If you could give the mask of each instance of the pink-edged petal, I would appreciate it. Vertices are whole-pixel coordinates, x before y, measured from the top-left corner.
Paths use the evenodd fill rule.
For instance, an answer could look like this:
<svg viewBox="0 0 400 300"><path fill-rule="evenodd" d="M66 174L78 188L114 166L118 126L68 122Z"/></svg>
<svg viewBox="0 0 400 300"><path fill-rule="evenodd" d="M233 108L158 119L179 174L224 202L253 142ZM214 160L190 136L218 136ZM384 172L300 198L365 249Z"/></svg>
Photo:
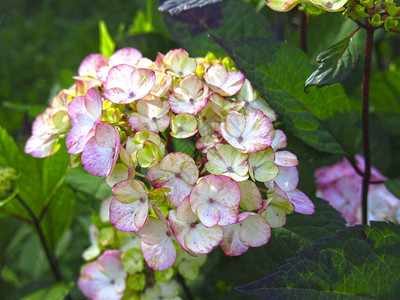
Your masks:
<svg viewBox="0 0 400 300"><path fill-rule="evenodd" d="M96 73L98 69L102 67L107 65L107 59L103 56L99 54L91 54L84 59L79 67L78 72L79 76L87 76L96 77Z"/></svg>
<svg viewBox="0 0 400 300"><path fill-rule="evenodd" d="M176 76L180 77L184 77L193 73L196 71L197 64L195 58L189 58L189 54L185 50L181 49L175 49L170 51L164 56L163 61L166 69L171 73Z"/></svg>
<svg viewBox="0 0 400 300"><path fill-rule="evenodd" d="M261 151L267 149L271 144L271 137L268 135L271 127L271 123L268 117L263 114L259 109L247 109L246 115L233 111L229 112L226 118L226 121L220 125L221 134L227 142L235 148L245 153L251 153Z"/></svg>
<svg viewBox="0 0 400 300"><path fill-rule="evenodd" d="M135 69L131 74L130 81L131 87L130 91L133 92L134 96L133 98L130 98L129 102L125 102L125 103L129 103L147 96L153 87L156 79L154 71L149 69Z"/></svg>
<svg viewBox="0 0 400 300"><path fill-rule="evenodd" d="M239 92L243 85L245 81L245 77L241 72L235 71L226 71L225 67L218 63L209 68L204 76L204 78L208 85L217 93L223 96L231 96Z"/></svg>
<svg viewBox="0 0 400 300"><path fill-rule="evenodd" d="M243 244L240 239L239 236L240 225L239 223L231 225L225 226L222 227L223 231L223 239L220 244L221 248L226 255L229 256L238 256L244 253L248 250L249 247Z"/></svg>
<svg viewBox="0 0 400 300"><path fill-rule="evenodd" d="M160 220L154 217L150 216L147 221L146 225L141 229L135 233L139 238L142 242L148 245L155 245L159 243L163 238L167 236L166 231L167 233L168 229L166 225Z"/></svg>
<svg viewBox="0 0 400 300"><path fill-rule="evenodd" d="M239 218L241 224L239 233L239 237L243 244L249 247L258 247L264 245L268 242L271 235L271 229L266 219L261 216L257 214L253 214L247 213L250 214L246 216L242 221L240 215Z"/></svg>
<svg viewBox="0 0 400 300"><path fill-rule="evenodd" d="M76 154L82 152L83 149L88 140L94 135L94 127L101 120L102 106L102 100L99 93L95 88L90 88L84 96L78 96L71 101L68 106L68 113L72 127L67 137L66 143L69 154Z"/></svg>
<svg viewBox="0 0 400 300"><path fill-rule="evenodd" d="M274 178L274 180L279 187L284 191L286 192L294 190L297 186L299 179L298 172L296 167L283 167L279 166L279 171L278 176Z"/></svg>
<svg viewBox="0 0 400 300"><path fill-rule="evenodd" d="M126 47L128 48L123 48L118 50L113 54L109 57L108 64L111 66L115 66L121 64L127 64L131 66L135 66L136 64L142 56L141 52L140 51L136 49L131 47Z"/></svg>
<svg viewBox="0 0 400 300"><path fill-rule="evenodd" d="M117 229L124 232L137 231L143 227L147 221L148 215L149 206L147 201L142 202L138 200L128 204L123 203L113 198L110 205L110 221L114 226Z"/></svg>
<svg viewBox="0 0 400 300"><path fill-rule="evenodd" d="M262 208L263 202L262 196L259 189L258 188L255 183L249 180L247 180L242 182L238 182L239 187L241 191L241 196L240 207L245 210L250 211L254 211Z"/></svg>
<svg viewBox="0 0 400 300"><path fill-rule="evenodd" d="M111 172L114 167L119 154L120 140L118 130L114 128L110 125L105 123L98 123L95 130L95 134L86 144L83 150L81 159L83 168L89 173L95 176L107 176Z"/></svg>
<svg viewBox="0 0 400 300"><path fill-rule="evenodd" d="M113 300L119 300L122 298L125 287L125 279L127 275L124 270L120 259L122 252L118 250L106 250L97 260L91 263L84 268L81 276L78 281L78 285L84 295L91 299L102 300L110 299Z"/></svg>
<svg viewBox="0 0 400 300"><path fill-rule="evenodd" d="M217 246L222 241L223 235L222 227L217 225L212 227L207 228L202 224L196 224L186 235L184 239L186 247L196 253L204 254L208 254L212 251L213 247Z"/></svg>
<svg viewBox="0 0 400 300"><path fill-rule="evenodd" d="M170 95L168 99L171 109L174 113L179 114L186 113L195 115L199 113L207 104L208 99L209 95L209 89L196 75L185 77L173 91Z"/></svg>
<svg viewBox="0 0 400 300"><path fill-rule="evenodd" d="M193 188L190 194L190 205L193 212L197 214L201 222L208 227L216 225L229 225L236 222L238 214L238 207L241 197L241 192L237 183L232 179L223 175L207 175Z"/></svg>
<svg viewBox="0 0 400 300"><path fill-rule="evenodd" d="M298 165L298 163L297 156L292 153L288 151L279 151L275 152L275 164L279 165L277 166L290 167L294 167Z"/></svg>
<svg viewBox="0 0 400 300"><path fill-rule="evenodd" d="M299 213L309 215L313 214L315 210L315 207L311 200L307 197L304 193L297 189L294 189L294 190L287 192L286 193L289 199L293 204L295 209L294 210Z"/></svg>
<svg viewBox="0 0 400 300"><path fill-rule="evenodd" d="M161 271L165 270L173 266L176 260L176 249L171 238L166 235L163 239L156 244L152 245L149 245L143 242L141 244L141 249L143 253L143 256L150 268L154 270Z"/></svg>

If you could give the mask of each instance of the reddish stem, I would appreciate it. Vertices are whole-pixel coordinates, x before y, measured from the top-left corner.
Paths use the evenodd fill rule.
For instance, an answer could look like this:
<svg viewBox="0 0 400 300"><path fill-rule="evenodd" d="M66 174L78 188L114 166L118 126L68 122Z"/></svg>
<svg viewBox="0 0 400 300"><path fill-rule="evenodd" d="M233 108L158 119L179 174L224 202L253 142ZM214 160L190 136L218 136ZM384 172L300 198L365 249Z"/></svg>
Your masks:
<svg viewBox="0 0 400 300"><path fill-rule="evenodd" d="M364 165L364 171L362 185L362 223L367 225L368 219L368 195L369 185L371 174L370 148L369 129L369 93L371 70L371 64L373 45L373 36L375 29L370 26L367 31L365 54L364 70L362 90L362 121L363 149L365 162Z"/></svg>

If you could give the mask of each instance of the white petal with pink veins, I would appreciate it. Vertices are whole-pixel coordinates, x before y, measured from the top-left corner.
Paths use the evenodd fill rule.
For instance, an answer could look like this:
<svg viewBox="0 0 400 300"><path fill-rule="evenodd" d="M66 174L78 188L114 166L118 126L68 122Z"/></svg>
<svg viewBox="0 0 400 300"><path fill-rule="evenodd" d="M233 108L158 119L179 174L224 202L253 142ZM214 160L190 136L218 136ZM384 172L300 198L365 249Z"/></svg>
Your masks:
<svg viewBox="0 0 400 300"><path fill-rule="evenodd" d="M176 258L176 249L171 238L166 236L158 243L153 245L149 245L143 242L141 244L141 249L143 253L143 256L150 268L154 270L161 271L165 270L173 266L175 262Z"/></svg>
<svg viewBox="0 0 400 300"><path fill-rule="evenodd" d="M280 166L287 167L293 167L298 165L298 161L296 155L288 151L279 151L275 152L275 163Z"/></svg>
<svg viewBox="0 0 400 300"><path fill-rule="evenodd" d="M229 225L236 222L238 214L238 207L241 197L240 189L237 183L232 179L223 175L207 175L193 188L190 194L190 205L193 212L198 215L201 222L208 227L211 227L215 225Z"/></svg>
<svg viewBox="0 0 400 300"><path fill-rule="evenodd" d="M148 95L155 82L155 72L149 69L137 69L125 64L123 64L112 67L108 73L106 83L107 90L103 94L105 98L114 103L123 104L131 103Z"/></svg>
<svg viewBox="0 0 400 300"><path fill-rule="evenodd" d="M168 99L171 109L174 113L179 114L186 113L195 115L199 113L207 104L208 99L209 95L209 89L196 75L185 77L173 91L170 95Z"/></svg>
<svg viewBox="0 0 400 300"><path fill-rule="evenodd" d="M242 87L244 83L245 79L244 75L240 72L236 71L226 71L225 67L218 63L209 68L204 76L204 79L209 86L217 93L223 96L231 96L239 92Z"/></svg>
<svg viewBox="0 0 400 300"><path fill-rule="evenodd" d="M282 190L286 192L294 190L297 186L299 180L297 168L295 167L285 167L279 166L279 171L278 176L273 179L276 183Z"/></svg>
<svg viewBox="0 0 400 300"><path fill-rule="evenodd" d="M107 65L107 59L103 56L99 54L91 54L84 59L79 67L78 72L79 76L87 76L96 77L96 73L98 69L102 67Z"/></svg>
<svg viewBox="0 0 400 300"><path fill-rule="evenodd" d="M241 224L237 223L232 225L222 227L223 231L223 239L220 244L221 248L226 255L229 256L238 256L244 253L248 250L249 247L243 244L240 239L239 236L240 225Z"/></svg>
<svg viewBox="0 0 400 300"><path fill-rule="evenodd" d="M241 242L245 245L249 247L258 247L264 245L268 242L271 235L271 230L269 225L266 219L264 219L261 215L248 213L249 215L245 216L245 217L241 222L240 230L239 235ZM239 215L239 221L241 218ZM241 214L243 215L247 213Z"/></svg>
<svg viewBox="0 0 400 300"><path fill-rule="evenodd" d="M91 263L84 268L81 276L78 281L79 288L86 297L97 300L120 300L122 297L126 286L125 281L127 274L124 270L120 259L122 252L118 250L106 250L97 260Z"/></svg>
<svg viewBox="0 0 400 300"><path fill-rule="evenodd" d="M102 100L99 93L95 88L90 88L84 96L78 96L71 101L68 106L68 113L72 127L67 137L66 143L69 154L76 154L82 152L84 147L87 142L95 134L94 127L101 120L102 106Z"/></svg>
<svg viewBox="0 0 400 300"><path fill-rule="evenodd" d="M173 75L180 77L184 77L193 73L196 71L197 65L195 58L189 58L188 54L185 50L181 49L175 49L168 52L164 57L163 61L168 72L169 72Z"/></svg>
<svg viewBox="0 0 400 300"><path fill-rule="evenodd" d="M171 191L168 195L168 198L173 205L178 206L182 201L190 192L198 178L199 172L193 159L186 154L178 152L174 152L167 155L156 165L149 169L147 175L147 179L155 188L159 188L163 187L171 189Z"/></svg>
<svg viewBox="0 0 400 300"><path fill-rule="evenodd" d="M110 207L110 221L114 226L118 230L126 232L137 231L141 229L145 224L147 220L149 207L148 201L141 202L140 200L135 201L131 203L126 204L119 201L114 198L111 202Z"/></svg>
<svg viewBox="0 0 400 300"><path fill-rule="evenodd" d="M95 176L107 176L111 172L115 165L119 152L120 140L118 131L110 125L105 123L97 123L95 130L95 134L86 144L83 150L81 159L83 168L89 173Z"/></svg>
<svg viewBox="0 0 400 300"><path fill-rule="evenodd" d="M246 109L246 116L236 111L232 111L226 116L226 121L222 123L220 127L221 133L225 140L236 149L245 153L251 153L267 149L271 144L271 137L268 135L271 127L271 122L260 110L254 109Z"/></svg>
<svg viewBox="0 0 400 300"><path fill-rule="evenodd" d="M313 214L315 210L315 207L311 200L307 197L304 193L297 189L294 189L294 190L287 192L286 193L289 199L293 204L294 206L294 210L299 213L309 215Z"/></svg>

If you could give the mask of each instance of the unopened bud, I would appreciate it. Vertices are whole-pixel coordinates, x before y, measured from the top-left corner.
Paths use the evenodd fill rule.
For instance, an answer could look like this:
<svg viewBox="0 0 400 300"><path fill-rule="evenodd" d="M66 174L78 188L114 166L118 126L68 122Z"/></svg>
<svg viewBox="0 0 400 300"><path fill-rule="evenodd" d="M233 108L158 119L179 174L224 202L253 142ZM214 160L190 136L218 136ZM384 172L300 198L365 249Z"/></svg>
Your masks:
<svg viewBox="0 0 400 300"><path fill-rule="evenodd" d="M8 168L4 168L0 169L0 199L5 198L7 195L9 193L13 190L14 182L17 178L17 173L15 169L14 168L6 167Z"/></svg>
<svg viewBox="0 0 400 300"><path fill-rule="evenodd" d="M382 2L380 5L381 9L385 9L387 7L386 3Z"/></svg>
<svg viewBox="0 0 400 300"><path fill-rule="evenodd" d="M381 7L380 6L376 6L378 7L375 7L375 12L379 13L381 11Z"/></svg>

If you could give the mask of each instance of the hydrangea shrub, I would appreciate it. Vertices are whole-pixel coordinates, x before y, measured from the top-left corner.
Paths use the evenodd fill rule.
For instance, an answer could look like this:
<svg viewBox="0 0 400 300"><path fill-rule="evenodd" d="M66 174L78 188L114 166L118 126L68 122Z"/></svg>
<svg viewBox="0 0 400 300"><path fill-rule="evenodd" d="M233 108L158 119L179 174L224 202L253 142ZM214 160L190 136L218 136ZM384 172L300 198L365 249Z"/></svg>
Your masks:
<svg viewBox="0 0 400 300"><path fill-rule="evenodd" d="M297 156L283 149L287 143L285 134L274 126L277 116L241 72L237 71L229 58L217 58L211 53L203 58L193 58L183 49L172 50L164 55L159 53L155 61L145 58L134 47L117 50L108 60L100 54L91 54L82 61L73 86L59 93L45 112L36 119L31 136L26 145L25 151L36 157L44 157L55 153L60 146L60 140L65 136L67 149L71 156L71 167L82 165L83 169L94 176L104 177L114 196L109 201L109 220L118 231L132 233L131 238L139 239L143 257L150 268L157 271L167 270L176 263L181 251L193 257L211 252L214 247L219 245L227 256L238 256L247 251L249 247L258 247L268 243L272 228L284 227L287 215L294 211L303 214L313 214L314 204L298 188ZM97 292L87 287L89 281L96 285L103 280L96 275L108 258L118 260L120 252L105 252L97 261L86 266L79 284L85 295L98 300ZM172 147L172 139L186 140L195 150L193 157ZM121 284L115 289L115 283L124 273L117 270L110 270L118 279L112 279L114 289L113 297L119 299ZM85 254L87 258L95 258L100 252L95 243Z"/></svg>

